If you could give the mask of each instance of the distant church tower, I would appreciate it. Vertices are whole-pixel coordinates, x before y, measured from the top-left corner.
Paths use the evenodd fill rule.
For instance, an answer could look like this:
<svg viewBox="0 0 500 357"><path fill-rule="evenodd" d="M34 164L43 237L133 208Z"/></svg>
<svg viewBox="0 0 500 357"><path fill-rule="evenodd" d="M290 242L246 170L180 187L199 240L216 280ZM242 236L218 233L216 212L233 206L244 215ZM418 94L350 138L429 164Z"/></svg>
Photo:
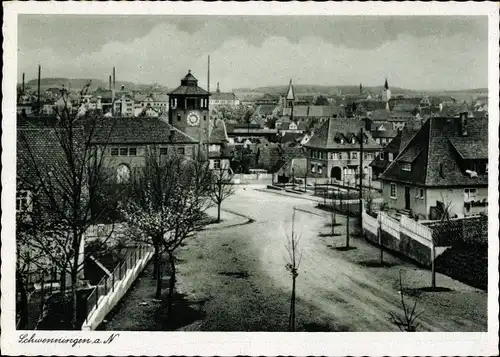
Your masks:
<svg viewBox="0 0 500 357"><path fill-rule="evenodd" d="M292 80L290 79L289 87L285 98L285 107L288 108L293 108L293 107L295 100L294 91L292 83Z"/></svg>
<svg viewBox="0 0 500 357"><path fill-rule="evenodd" d="M386 78L383 91L382 94L382 100L388 102L391 98L391 91L388 85L388 83L387 78Z"/></svg>
<svg viewBox="0 0 500 357"><path fill-rule="evenodd" d="M386 102L386 110L389 111L390 111L389 101L391 98L391 91L388 85L388 82L386 77L385 81L384 88L382 92L382 100Z"/></svg>
<svg viewBox="0 0 500 357"><path fill-rule="evenodd" d="M198 80L193 76L190 69L188 73L181 81L181 85L173 91L169 93L169 123L178 129L200 142L200 147L204 150L204 145L207 144L209 135L209 99L210 93L198 86Z"/></svg>
<svg viewBox="0 0 500 357"><path fill-rule="evenodd" d="M293 120L293 114L295 98L294 93L292 82L292 79L290 79L289 87L285 98L285 108L291 108L290 111L290 120Z"/></svg>

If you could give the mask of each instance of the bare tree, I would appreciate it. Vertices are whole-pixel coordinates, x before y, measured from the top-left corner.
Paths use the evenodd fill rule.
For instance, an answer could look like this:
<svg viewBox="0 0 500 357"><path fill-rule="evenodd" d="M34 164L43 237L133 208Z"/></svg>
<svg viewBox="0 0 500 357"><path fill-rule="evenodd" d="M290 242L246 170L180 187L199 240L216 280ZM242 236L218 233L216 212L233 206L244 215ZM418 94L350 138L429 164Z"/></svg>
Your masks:
<svg viewBox="0 0 500 357"><path fill-rule="evenodd" d="M401 331L406 332L416 332L419 325L416 320L421 316L423 312L416 312L417 304L417 300L416 298L412 307L407 306L404 297L404 290L402 282L401 270L399 273L399 283L401 298L401 307L403 311L403 316L393 313L390 313L390 319L392 323L398 327Z"/></svg>
<svg viewBox="0 0 500 357"><path fill-rule="evenodd" d="M217 207L217 222L220 222L221 206L223 201L234 194L234 185L232 182L232 177L229 166L225 167L221 165L220 167L212 170L212 175L210 189L210 197L212 201Z"/></svg>
<svg viewBox="0 0 500 357"><path fill-rule="evenodd" d="M168 313L172 314L172 302L176 279L176 260L175 253L188 237L201 228L203 215L210 202L209 194L211 174L207 164L176 155L167 156L159 155L155 149L148 151L145 165L137 174L133 176L131 181L132 193L128 200L121 205L121 211L126 221L139 232L139 239L153 245L155 252L155 265L157 281L156 292L156 297L161 299L161 270L162 254L166 254L170 270L170 276L168 298Z"/></svg>
<svg viewBox="0 0 500 357"><path fill-rule="evenodd" d="M85 234L90 226L98 222L106 208L95 211L96 204L102 188L110 177L104 169L102 154L106 148L107 139L97 148L94 140L97 134L108 139L113 126L109 126L109 133L102 132L101 122L102 118L91 112L79 113L73 109L68 95L62 90L62 104L56 108L56 117L49 127L18 130L18 165L25 168L18 171L18 179L21 185L31 192L33 199L33 214L23 227L30 235L29 243L31 247L44 253L59 269L62 298L66 299L66 272L69 272L71 284L71 327L77 329L77 290L84 263L87 257L82 252ZM87 93L90 83L81 91L80 95Z"/></svg>
<svg viewBox="0 0 500 357"><path fill-rule="evenodd" d="M290 306L289 321L289 331L294 333L295 329L296 317L295 313L296 309L296 279L298 276L298 270L301 262L302 254L298 252L298 246L300 238L295 231L295 220L296 210L294 206L292 218L292 223L291 236L287 236L287 244L286 249L288 253L288 261L286 265L286 269L290 272L292 279L292 290Z"/></svg>

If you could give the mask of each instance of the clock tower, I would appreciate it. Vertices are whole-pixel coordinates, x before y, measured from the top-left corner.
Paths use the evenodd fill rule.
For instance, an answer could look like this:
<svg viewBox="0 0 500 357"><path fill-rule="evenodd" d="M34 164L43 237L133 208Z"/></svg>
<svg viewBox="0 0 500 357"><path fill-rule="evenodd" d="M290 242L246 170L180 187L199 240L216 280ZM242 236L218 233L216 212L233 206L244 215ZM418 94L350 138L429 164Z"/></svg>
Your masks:
<svg viewBox="0 0 500 357"><path fill-rule="evenodd" d="M206 146L209 136L209 99L210 93L198 86L198 81L189 70L188 74L181 80L181 85L169 93L169 123L176 128L200 142L200 150L206 151Z"/></svg>

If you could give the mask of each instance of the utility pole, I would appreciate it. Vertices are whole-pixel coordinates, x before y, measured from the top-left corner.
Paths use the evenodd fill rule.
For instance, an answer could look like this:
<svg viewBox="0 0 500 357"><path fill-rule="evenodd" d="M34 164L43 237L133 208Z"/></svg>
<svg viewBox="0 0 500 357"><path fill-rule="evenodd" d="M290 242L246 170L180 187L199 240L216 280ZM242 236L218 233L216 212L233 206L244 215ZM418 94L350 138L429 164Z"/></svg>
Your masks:
<svg viewBox="0 0 500 357"><path fill-rule="evenodd" d="M22 78L22 92L24 95L25 91L25 74L23 71Z"/></svg>
<svg viewBox="0 0 500 357"><path fill-rule="evenodd" d="M363 166L363 157L364 153L363 150L364 138L363 127L361 127L360 132L360 166L359 170L360 174L359 185L359 198L360 224L361 232L363 232L363 218L362 220L363 214L362 216L363 208L363 177L364 173Z"/></svg>
<svg viewBox="0 0 500 357"><path fill-rule="evenodd" d="M40 91L41 83L41 65L39 65L38 68L38 79L37 98L37 107L38 115L40 115L41 111L41 89Z"/></svg>
<svg viewBox="0 0 500 357"><path fill-rule="evenodd" d="M115 93L116 85L115 78L116 80L115 73L115 67L113 67L112 77L113 81L112 96L112 106L111 111L113 118L115 114Z"/></svg>
<svg viewBox="0 0 500 357"><path fill-rule="evenodd" d="M210 55L208 55L208 65L207 82L207 91L210 92Z"/></svg>

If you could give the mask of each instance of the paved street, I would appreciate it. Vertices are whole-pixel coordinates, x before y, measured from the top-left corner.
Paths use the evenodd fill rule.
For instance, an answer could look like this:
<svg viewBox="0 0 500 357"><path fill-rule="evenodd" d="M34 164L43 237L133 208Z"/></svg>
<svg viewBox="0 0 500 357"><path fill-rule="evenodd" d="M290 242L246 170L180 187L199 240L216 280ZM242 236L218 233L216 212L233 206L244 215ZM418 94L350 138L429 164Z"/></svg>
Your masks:
<svg viewBox="0 0 500 357"><path fill-rule="evenodd" d="M398 274L401 270L404 286L419 294L417 310L423 312L418 331L486 331L487 294L439 274L437 280L439 286L451 289L443 292L421 292L416 289L430 285L430 272L385 254L385 260L390 267L369 267L378 257L378 250L360 238L351 238L351 243L356 249L343 252L332 248L345 245L345 219L339 216L337 221L343 224L335 229L343 235L335 237L321 236L321 232L326 233L331 229L324 226L328 221L323 212L314 208L314 202L298 198L258 191L253 187L240 186L235 195L224 202L223 209L243 214L255 220L252 224L226 212L224 225L220 227L209 227L183 248L180 254L178 290L188 300L194 303L202 301L202 318L181 328L185 330L254 331L286 331L291 285L291 279L285 269L286 233L290 234L293 206L297 207L296 229L301 238L299 246L302 256L297 283L297 329L304 331L398 331L390 321L390 313L401 313ZM113 326L127 328L121 321L119 312L113 320ZM227 224L232 218L238 226ZM415 297L407 297L411 305Z"/></svg>

